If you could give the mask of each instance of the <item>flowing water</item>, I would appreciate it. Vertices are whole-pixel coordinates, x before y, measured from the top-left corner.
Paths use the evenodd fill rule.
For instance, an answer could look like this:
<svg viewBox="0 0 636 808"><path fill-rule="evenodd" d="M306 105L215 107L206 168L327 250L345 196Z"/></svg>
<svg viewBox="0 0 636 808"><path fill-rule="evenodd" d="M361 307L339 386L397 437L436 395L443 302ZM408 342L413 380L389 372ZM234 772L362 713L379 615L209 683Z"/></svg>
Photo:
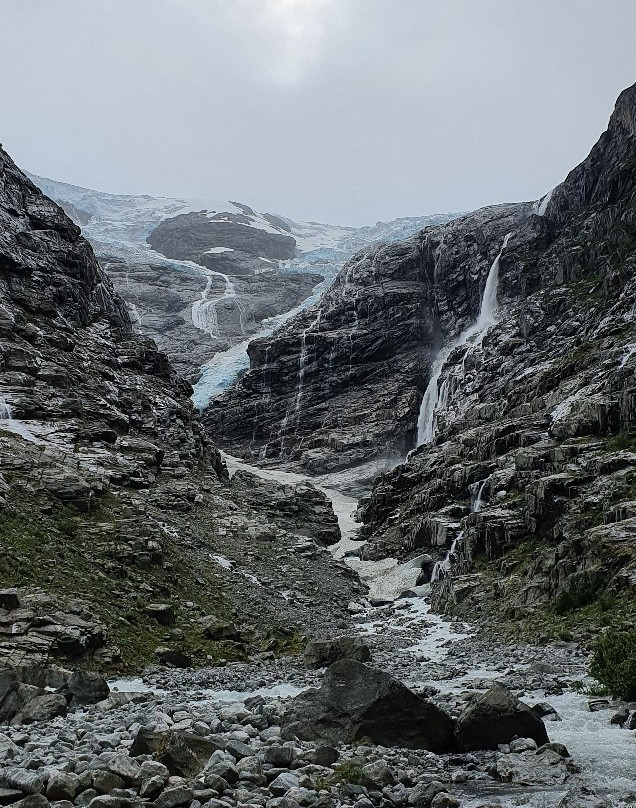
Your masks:
<svg viewBox="0 0 636 808"><path fill-rule="evenodd" d="M437 413L447 405L446 396L440 401L439 381L445 365L451 353L456 349L466 345L474 338L477 345L481 343L486 332L496 321L496 314L498 306L497 295L499 275L499 267L501 256L507 245L512 233L508 233L505 237L500 250L490 268L482 296L479 315L477 321L463 331L457 339L441 349L432 366L430 379L420 406L417 429L417 446L430 442L434 439L437 428ZM448 395L448 386L444 391Z"/></svg>

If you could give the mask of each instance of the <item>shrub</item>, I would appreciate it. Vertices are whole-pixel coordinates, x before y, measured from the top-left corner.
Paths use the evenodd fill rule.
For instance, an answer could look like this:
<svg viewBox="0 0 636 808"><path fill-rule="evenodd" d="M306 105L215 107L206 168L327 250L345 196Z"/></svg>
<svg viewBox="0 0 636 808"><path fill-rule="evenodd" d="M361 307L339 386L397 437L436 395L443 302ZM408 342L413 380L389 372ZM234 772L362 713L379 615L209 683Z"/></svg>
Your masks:
<svg viewBox="0 0 636 808"><path fill-rule="evenodd" d="M614 628L610 628L598 639L594 647L590 671L591 675L607 688L613 697L629 701L636 700L636 628L624 631L620 631Z"/></svg>

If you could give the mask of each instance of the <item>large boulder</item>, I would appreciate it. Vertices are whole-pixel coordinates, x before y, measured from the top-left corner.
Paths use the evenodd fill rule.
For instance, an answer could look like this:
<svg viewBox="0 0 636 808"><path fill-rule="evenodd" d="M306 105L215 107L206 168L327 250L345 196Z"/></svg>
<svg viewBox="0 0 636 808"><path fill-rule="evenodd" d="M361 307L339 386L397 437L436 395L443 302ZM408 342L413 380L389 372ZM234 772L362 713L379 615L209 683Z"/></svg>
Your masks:
<svg viewBox="0 0 636 808"><path fill-rule="evenodd" d="M302 740L323 741L329 743L351 743L366 738L376 744L428 750L438 753L451 751L455 748L453 719L436 705L416 694L390 675L354 660L339 660L327 669L322 685L297 697L282 717L282 736L287 739L297 737Z"/></svg>
<svg viewBox="0 0 636 808"><path fill-rule="evenodd" d="M71 706L91 704L97 703L107 698L110 692L110 689L104 677L97 672L80 670L75 670L69 678L67 687L71 697Z"/></svg>
<svg viewBox="0 0 636 808"><path fill-rule="evenodd" d="M542 720L530 707L511 694L509 690L502 685L496 684L466 708L459 717L455 732L458 749L462 751L497 749L500 744L508 744L514 737L531 738L540 746L549 741L546 729Z"/></svg>
<svg viewBox="0 0 636 808"><path fill-rule="evenodd" d="M304 661L306 669L316 669L328 666L341 659L347 659L365 662L371 662L371 653L369 648L360 637L350 637L345 636L328 639L315 639L308 642L304 651Z"/></svg>
<svg viewBox="0 0 636 808"><path fill-rule="evenodd" d="M183 777L196 777L203 769L209 759L215 751L224 748L223 744L214 740L210 737L206 738L182 731L152 732L142 727L138 732L129 751L131 757L142 755L152 754L155 760L163 764L171 774Z"/></svg>
<svg viewBox="0 0 636 808"><path fill-rule="evenodd" d="M58 716L64 716L67 712L67 700L62 694L48 692L43 689L17 681L15 672L6 670L0 678L0 724L10 724L15 726L32 723L38 721L46 721Z"/></svg>

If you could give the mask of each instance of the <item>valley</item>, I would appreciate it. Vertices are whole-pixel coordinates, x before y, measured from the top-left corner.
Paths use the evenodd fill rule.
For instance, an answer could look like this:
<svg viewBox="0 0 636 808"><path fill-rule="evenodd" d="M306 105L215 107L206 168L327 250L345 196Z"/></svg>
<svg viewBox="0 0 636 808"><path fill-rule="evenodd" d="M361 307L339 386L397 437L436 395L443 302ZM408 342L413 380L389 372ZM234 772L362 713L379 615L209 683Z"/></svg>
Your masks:
<svg viewBox="0 0 636 808"><path fill-rule="evenodd" d="M359 229L304 223L256 211L242 203L109 195L25 174L0 150L0 754L0 803L28 808L179 808L313 808L417 806L480 808L520 805L590 808L630 804L636 791L636 710L626 694L601 691L589 671L590 652L608 631L631 631L634 618L636 279L636 85L621 93L606 131L584 161L540 201L489 206L471 213L416 217Z"/></svg>

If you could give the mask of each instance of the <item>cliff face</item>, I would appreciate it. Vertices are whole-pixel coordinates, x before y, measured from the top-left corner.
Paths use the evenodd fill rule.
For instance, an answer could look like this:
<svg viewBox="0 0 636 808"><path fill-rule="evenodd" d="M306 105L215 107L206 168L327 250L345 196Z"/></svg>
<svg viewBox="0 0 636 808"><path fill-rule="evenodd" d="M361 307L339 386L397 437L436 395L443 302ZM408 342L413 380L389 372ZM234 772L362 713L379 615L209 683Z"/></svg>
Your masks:
<svg viewBox="0 0 636 808"><path fill-rule="evenodd" d="M238 385L210 407L205 418L231 450L273 461L283 458L317 471L355 465L383 454L403 457L419 442L423 443L406 462L379 478L361 510L366 557L408 556L426 549L445 561L435 585L437 606L448 607L460 600L467 612L490 600L531 614L553 600L591 604L607 587L621 590L635 570L632 500L636 491L634 420L636 349L636 194L635 86L621 94L608 128L585 161L540 203L497 206L478 211L441 227L429 228L403 244L360 253L343 271L321 302L271 337L250 344L251 368ZM474 578L475 563L484 558L491 562Z"/></svg>
<svg viewBox="0 0 636 808"><path fill-rule="evenodd" d="M131 671L157 659L155 648L183 661L243 657L262 643L278 649L317 622L340 619L354 584L334 576L320 552L296 557L293 548L314 538L320 544L338 539L337 521L325 496L307 486L255 485L249 475L237 475L231 482L219 454L205 433L190 399L192 390L151 340L134 334L123 301L117 296L76 225L17 168L6 153L0 150L0 588L19 587L19 591L3 597L0 612L0 666L54 658ZM234 628L221 638L205 633L199 620L235 621ZM320 597L301 594L320 581ZM288 557L284 573L279 570L277 551ZM287 633L268 637L282 619ZM250 558L250 578L241 574L244 558ZM299 573L309 566L313 571L306 582Z"/></svg>
<svg viewBox="0 0 636 808"><path fill-rule="evenodd" d="M506 233L526 218L530 205L502 205L483 210L441 226L430 227L405 242L377 247L360 253L349 262L320 301L271 336L249 343L250 369L229 393L212 402L206 413L206 422L223 443L244 455L296 463L315 473L353 466L379 458L403 458L415 440L418 408L427 382L429 364L447 335L458 330L477 314L488 271Z"/></svg>
<svg viewBox="0 0 636 808"><path fill-rule="evenodd" d="M603 597L617 598L616 609L631 613L631 583L636 572L636 525L633 504L636 486L635 402L636 332L636 85L620 95L608 128L588 156L537 210L517 223L500 261L499 308L496 323L478 339L458 344L448 352L437 381L438 401L433 439L418 448L407 463L379 479L362 509L368 556L376 557L395 552L403 556L425 547L444 560L433 587L436 606L474 614L483 609L536 621L538 631L545 625L546 613L565 624L583 607L595 616Z"/></svg>

